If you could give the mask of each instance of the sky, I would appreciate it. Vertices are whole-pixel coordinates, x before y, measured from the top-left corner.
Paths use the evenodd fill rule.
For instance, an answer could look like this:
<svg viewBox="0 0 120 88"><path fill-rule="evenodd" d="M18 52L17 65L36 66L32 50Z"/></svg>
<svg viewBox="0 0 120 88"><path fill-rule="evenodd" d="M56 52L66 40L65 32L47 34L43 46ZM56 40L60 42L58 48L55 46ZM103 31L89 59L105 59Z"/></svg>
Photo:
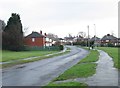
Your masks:
<svg viewBox="0 0 120 88"><path fill-rule="evenodd" d="M88 31L87 27L89 24L89 29L90 33L89 33L91 37L95 35L95 29L96 31L96 35L100 38L109 33L109 34L114 33L115 36L118 37L118 1L120 0L0 0L0 19L5 21L6 24L8 20L11 15L11 13L17 13L20 15L22 24L23 25L23 29L26 28L25 35L27 35L34 31L40 32L41 29L43 32L44 33L52 33L57 35L60 37L64 37L69 35L67 34L72 34L70 35L75 36L79 33L77 32L86 32L86 35L88 35L87 32ZM94 25L95 23L95 27Z"/></svg>

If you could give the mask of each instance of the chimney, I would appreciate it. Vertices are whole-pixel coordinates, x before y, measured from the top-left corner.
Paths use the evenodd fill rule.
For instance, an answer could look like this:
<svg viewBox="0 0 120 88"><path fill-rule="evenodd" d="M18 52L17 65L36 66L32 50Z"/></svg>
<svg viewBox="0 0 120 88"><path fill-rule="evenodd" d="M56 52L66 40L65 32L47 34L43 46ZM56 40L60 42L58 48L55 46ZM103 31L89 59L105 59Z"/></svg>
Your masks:
<svg viewBox="0 0 120 88"><path fill-rule="evenodd" d="M107 36L110 36L110 34L107 34Z"/></svg>
<svg viewBox="0 0 120 88"><path fill-rule="evenodd" d="M44 33L45 36L48 36L46 35L48 34Z"/></svg>
<svg viewBox="0 0 120 88"><path fill-rule="evenodd" d="M40 34L42 34L42 31L40 29Z"/></svg>

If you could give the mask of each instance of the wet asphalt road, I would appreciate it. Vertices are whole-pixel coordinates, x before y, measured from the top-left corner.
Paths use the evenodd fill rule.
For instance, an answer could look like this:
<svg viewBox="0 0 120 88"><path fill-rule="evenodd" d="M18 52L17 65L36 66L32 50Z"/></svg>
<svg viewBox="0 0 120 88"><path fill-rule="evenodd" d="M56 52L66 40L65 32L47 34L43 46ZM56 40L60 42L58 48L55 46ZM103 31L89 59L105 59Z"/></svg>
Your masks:
<svg viewBox="0 0 120 88"><path fill-rule="evenodd" d="M68 46L71 48L71 52L68 54L64 55L51 58L38 61L30 63L19 65L9 68L3 69L2 72L2 85L5 86L43 86L47 84L52 80L61 74L66 70L74 65L81 59L85 57L89 52L80 48L73 46Z"/></svg>

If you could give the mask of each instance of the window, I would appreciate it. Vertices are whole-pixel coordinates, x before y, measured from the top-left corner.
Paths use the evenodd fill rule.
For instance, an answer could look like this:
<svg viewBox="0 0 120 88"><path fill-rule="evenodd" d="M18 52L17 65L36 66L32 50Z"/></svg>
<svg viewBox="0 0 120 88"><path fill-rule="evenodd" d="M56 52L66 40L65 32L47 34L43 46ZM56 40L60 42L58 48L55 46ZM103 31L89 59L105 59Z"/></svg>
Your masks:
<svg viewBox="0 0 120 88"><path fill-rule="evenodd" d="M106 42L109 42L109 40L106 40Z"/></svg>
<svg viewBox="0 0 120 88"><path fill-rule="evenodd" d="M32 38L32 42L35 42L35 38Z"/></svg>

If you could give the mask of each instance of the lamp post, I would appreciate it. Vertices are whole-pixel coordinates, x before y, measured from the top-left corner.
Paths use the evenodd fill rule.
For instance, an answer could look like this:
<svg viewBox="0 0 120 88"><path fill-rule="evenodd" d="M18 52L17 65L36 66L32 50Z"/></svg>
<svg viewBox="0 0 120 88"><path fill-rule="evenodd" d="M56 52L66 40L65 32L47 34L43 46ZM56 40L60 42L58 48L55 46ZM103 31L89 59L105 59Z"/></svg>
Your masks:
<svg viewBox="0 0 120 88"><path fill-rule="evenodd" d="M94 27L95 35L95 43L94 41L95 48L97 48L96 44L97 46L96 37L96 25L94 23Z"/></svg>
<svg viewBox="0 0 120 88"><path fill-rule="evenodd" d="M88 47L90 51L90 46L89 35L89 25L87 26L88 30Z"/></svg>

